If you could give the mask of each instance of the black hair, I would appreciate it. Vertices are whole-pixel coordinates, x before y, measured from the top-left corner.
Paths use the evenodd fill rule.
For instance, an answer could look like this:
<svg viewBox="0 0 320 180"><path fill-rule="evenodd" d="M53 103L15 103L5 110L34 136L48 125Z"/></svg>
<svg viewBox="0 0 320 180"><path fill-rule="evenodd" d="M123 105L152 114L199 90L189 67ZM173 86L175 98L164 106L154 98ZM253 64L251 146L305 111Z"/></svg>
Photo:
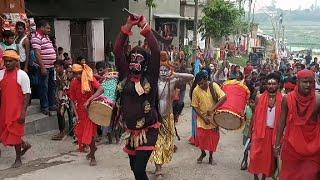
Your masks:
<svg viewBox="0 0 320 180"><path fill-rule="evenodd" d="M17 28L20 27L24 27L22 28L26 29L26 26L24 22L20 21L16 22L16 23L15 27Z"/></svg>
<svg viewBox="0 0 320 180"><path fill-rule="evenodd" d="M82 59L85 59L81 56L79 56L78 58L77 56L76 63L80 64Z"/></svg>
<svg viewBox="0 0 320 180"><path fill-rule="evenodd" d="M244 79L244 76L242 72L239 72L239 76L237 78L238 81L240 81Z"/></svg>
<svg viewBox="0 0 320 180"><path fill-rule="evenodd" d="M50 24L49 23L47 20L41 20L39 21L37 26L40 28L42 28Z"/></svg>
<svg viewBox="0 0 320 180"><path fill-rule="evenodd" d="M206 71L203 70L201 71L197 74L195 78L198 82L198 83L202 80L207 80L208 79L208 75Z"/></svg>
<svg viewBox="0 0 320 180"><path fill-rule="evenodd" d="M266 79L267 81L271 79L274 79L278 81L279 84L281 79L281 78L279 73L275 72L273 73L269 73L271 74L267 75Z"/></svg>
<svg viewBox="0 0 320 180"><path fill-rule="evenodd" d="M58 60L54 62L55 67L56 65L59 66L64 66L65 65L63 60Z"/></svg>
<svg viewBox="0 0 320 180"><path fill-rule="evenodd" d="M58 47L58 51L63 51L63 48L62 47Z"/></svg>
<svg viewBox="0 0 320 180"><path fill-rule="evenodd" d="M106 67L106 66L105 62L101 61L96 63L96 67L97 71L99 69L105 69Z"/></svg>
<svg viewBox="0 0 320 180"><path fill-rule="evenodd" d="M8 38L16 36L15 35L12 31L8 30L4 30L2 34L3 38Z"/></svg>
<svg viewBox="0 0 320 180"><path fill-rule="evenodd" d="M190 99L192 99L192 95L193 91L197 85L198 85L200 81L204 79L208 79L208 76L206 72L202 70L201 72L200 70L199 74L198 72L193 83L190 89L189 95Z"/></svg>
<svg viewBox="0 0 320 180"><path fill-rule="evenodd" d="M63 56L69 55L69 54L65 52L64 54L63 52Z"/></svg>

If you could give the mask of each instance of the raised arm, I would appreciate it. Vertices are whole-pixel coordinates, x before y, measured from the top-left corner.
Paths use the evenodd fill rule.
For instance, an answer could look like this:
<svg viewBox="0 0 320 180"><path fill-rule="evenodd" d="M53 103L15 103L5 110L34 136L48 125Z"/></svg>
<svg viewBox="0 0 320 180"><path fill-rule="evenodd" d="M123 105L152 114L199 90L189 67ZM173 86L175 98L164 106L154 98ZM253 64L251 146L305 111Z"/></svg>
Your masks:
<svg viewBox="0 0 320 180"><path fill-rule="evenodd" d="M114 50L115 56L115 64L119 72L119 76L121 80L122 79L128 74L129 70L129 65L127 61L126 62L125 49L126 51L125 46L129 36L132 35L132 30L131 32L132 27L138 24L140 20L141 19L134 19L129 16L125 25L124 24L121 28L120 34L119 34L115 44Z"/></svg>
<svg viewBox="0 0 320 180"><path fill-rule="evenodd" d="M125 34L121 31L118 36L116 41L114 49L115 57L115 64L119 72L121 77L123 77L127 75L129 71L129 68L128 63L126 60L125 52L125 48L124 48L128 39L128 35Z"/></svg>
<svg viewBox="0 0 320 180"><path fill-rule="evenodd" d="M141 33L140 34L146 38L146 42L147 41L151 51L151 61L148 68L148 74L153 77L153 78L158 80L159 76L160 62L160 48L158 44L158 42L153 33L150 26L147 22L146 18L142 16L140 19L141 19L138 25L141 29Z"/></svg>
<svg viewBox="0 0 320 180"><path fill-rule="evenodd" d="M182 81L186 83L191 81L195 78L194 77L192 74L186 73L174 73L174 78L178 78L181 82Z"/></svg>

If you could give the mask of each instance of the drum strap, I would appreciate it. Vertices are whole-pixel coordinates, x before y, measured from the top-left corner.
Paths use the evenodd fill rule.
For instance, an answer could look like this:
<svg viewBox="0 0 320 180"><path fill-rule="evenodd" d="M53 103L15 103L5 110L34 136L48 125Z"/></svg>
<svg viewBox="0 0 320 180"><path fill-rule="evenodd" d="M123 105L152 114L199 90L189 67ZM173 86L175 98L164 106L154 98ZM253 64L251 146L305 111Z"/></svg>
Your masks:
<svg viewBox="0 0 320 180"><path fill-rule="evenodd" d="M213 82L210 82L209 87L211 93L214 103L217 103L218 101L218 96L215 90L214 91Z"/></svg>

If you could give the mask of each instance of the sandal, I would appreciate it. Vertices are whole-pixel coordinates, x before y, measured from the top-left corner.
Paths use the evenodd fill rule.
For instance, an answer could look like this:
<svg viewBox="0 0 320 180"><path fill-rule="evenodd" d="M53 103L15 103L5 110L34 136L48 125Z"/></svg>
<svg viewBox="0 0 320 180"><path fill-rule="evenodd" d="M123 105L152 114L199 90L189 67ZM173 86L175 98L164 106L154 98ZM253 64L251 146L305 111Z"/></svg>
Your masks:
<svg viewBox="0 0 320 180"><path fill-rule="evenodd" d="M65 135L62 133L58 133L60 134L55 135L50 139L56 141L61 141L64 137Z"/></svg>

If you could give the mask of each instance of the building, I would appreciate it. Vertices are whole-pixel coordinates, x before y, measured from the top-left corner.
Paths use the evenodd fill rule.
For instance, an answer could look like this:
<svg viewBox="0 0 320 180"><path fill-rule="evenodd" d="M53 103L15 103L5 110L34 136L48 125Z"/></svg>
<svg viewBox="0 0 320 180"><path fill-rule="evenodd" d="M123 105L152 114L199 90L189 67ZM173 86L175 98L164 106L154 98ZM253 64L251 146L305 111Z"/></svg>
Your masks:
<svg viewBox="0 0 320 180"><path fill-rule="evenodd" d="M94 62L100 61L105 59L105 46L110 39L113 43L120 29L120 25L125 21L127 15L122 12L122 8L129 8L129 0L126 1L122 0L110 0L106 1L96 0L80 0L82 1L74 0L63 1L55 0L46 1L36 0L25 0L28 17L33 17L36 21L40 19L47 19L51 24L53 28L53 33L51 34L55 37L57 46L64 47L65 51L71 53L73 58L80 56L85 57Z"/></svg>
<svg viewBox="0 0 320 180"><path fill-rule="evenodd" d="M156 5L156 8L153 8L151 14L151 23L153 28L162 35L167 34L171 34L174 38L172 43L175 47L179 47L180 27L180 22L183 18L180 14L180 0L157 0L155 1ZM149 9L147 8L145 4L146 0L139 0L137 1L129 1L129 10L137 14L141 14L148 18L149 18ZM130 40L133 46L137 45L137 44L140 39L143 43L143 38L139 35L138 30L135 30L133 35Z"/></svg>
<svg viewBox="0 0 320 180"><path fill-rule="evenodd" d="M107 43L110 41L114 43L121 26L125 23L128 14L122 11L123 8L127 8L134 13L143 15L148 18L149 16L149 10L145 3L145 0L107 0L103 1L99 0L70 0L66 1L52 0L48 1L34 0L25 0L26 10L28 17L33 17L35 21L46 18L51 24L53 31L52 35L55 37L57 47L62 46L66 52L71 53L73 59L79 56L87 57L89 61L97 62L105 59L105 51ZM151 19L152 26L155 30L164 29L173 33L174 38L173 43L175 46L179 46L180 28L180 21L182 18L180 15L180 0L156 0L157 7L152 10ZM134 28L134 35L129 39L132 47L137 45L139 40L143 42L143 37L141 37L137 28Z"/></svg>
<svg viewBox="0 0 320 180"><path fill-rule="evenodd" d="M192 39L193 40L194 20L195 8L195 4L194 0L181 0L180 3L180 14L183 18L183 19L180 24L181 29L180 38L181 44L183 41L184 45L192 44L191 43ZM208 0L198 0L198 20L202 20L201 19L204 15L202 11L205 5L207 4ZM200 34L198 34L198 39L201 39Z"/></svg>

